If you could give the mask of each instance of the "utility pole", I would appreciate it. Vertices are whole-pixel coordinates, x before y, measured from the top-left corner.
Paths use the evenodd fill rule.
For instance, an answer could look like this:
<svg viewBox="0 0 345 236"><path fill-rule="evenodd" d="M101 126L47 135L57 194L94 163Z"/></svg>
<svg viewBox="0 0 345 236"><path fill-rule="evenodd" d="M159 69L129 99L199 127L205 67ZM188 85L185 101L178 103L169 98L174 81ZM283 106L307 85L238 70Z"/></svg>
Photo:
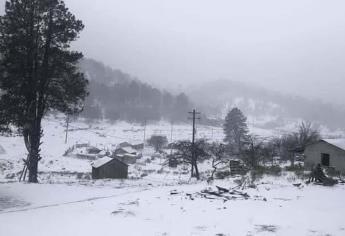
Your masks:
<svg viewBox="0 0 345 236"><path fill-rule="evenodd" d="M173 140L173 122L171 122L171 128L170 141L172 144Z"/></svg>
<svg viewBox="0 0 345 236"><path fill-rule="evenodd" d="M144 125L144 136L143 143L145 149L146 137L146 128L147 122L145 118Z"/></svg>
<svg viewBox="0 0 345 236"><path fill-rule="evenodd" d="M170 151L170 155L172 155L172 150L173 136L173 121L171 121L171 128L170 143L170 148L171 146Z"/></svg>
<svg viewBox="0 0 345 236"><path fill-rule="evenodd" d="M193 128L192 137L192 145L191 149L192 153L192 158L191 162L192 162L191 172L192 178L194 175L194 167L195 169L195 175L199 180L199 174L197 166L197 157L195 151L195 143L196 125L196 121L197 119L200 120L200 117L196 117L196 115L200 115L201 113L196 111L194 108L192 112L189 112L189 114L192 114L192 118L188 118L191 119L192 119L192 130Z"/></svg>
<svg viewBox="0 0 345 236"><path fill-rule="evenodd" d="M65 140L65 144L67 144L68 136L69 122L69 114L67 114L66 121L66 129Z"/></svg>

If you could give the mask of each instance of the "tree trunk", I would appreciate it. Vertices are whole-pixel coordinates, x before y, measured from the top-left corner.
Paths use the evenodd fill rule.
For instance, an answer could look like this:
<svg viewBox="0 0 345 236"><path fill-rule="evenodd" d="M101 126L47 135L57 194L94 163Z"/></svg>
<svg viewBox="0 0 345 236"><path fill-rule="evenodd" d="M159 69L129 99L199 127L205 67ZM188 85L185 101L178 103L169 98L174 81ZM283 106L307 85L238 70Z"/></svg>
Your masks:
<svg viewBox="0 0 345 236"><path fill-rule="evenodd" d="M195 171L195 176L197 179L198 181L200 178L199 172L198 169L197 163L196 159L194 163Z"/></svg>
<svg viewBox="0 0 345 236"><path fill-rule="evenodd" d="M194 176L194 164L192 160L191 165L191 178L195 177Z"/></svg>
<svg viewBox="0 0 345 236"><path fill-rule="evenodd" d="M40 143L41 135L41 120L37 119L31 130L30 135L30 143L29 160L28 164L29 176L29 182L32 183L38 183L38 163L40 159L40 147L41 141Z"/></svg>

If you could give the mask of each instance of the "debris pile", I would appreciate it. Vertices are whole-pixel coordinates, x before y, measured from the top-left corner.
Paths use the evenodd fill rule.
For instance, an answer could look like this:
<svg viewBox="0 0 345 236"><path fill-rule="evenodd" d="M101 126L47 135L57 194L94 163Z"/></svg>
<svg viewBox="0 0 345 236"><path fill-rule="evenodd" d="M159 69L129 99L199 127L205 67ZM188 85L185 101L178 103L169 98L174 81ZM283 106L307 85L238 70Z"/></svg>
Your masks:
<svg viewBox="0 0 345 236"><path fill-rule="evenodd" d="M218 186L216 186L216 189L210 187L200 191L192 194L190 193L185 193L174 190L170 192L170 195L185 195L187 199L193 200L196 198L203 198L213 200L221 200L225 202L231 200L246 200L250 199L263 201L267 201L267 199L261 196L256 195L252 196L251 197L248 193L238 190L234 189L236 188L229 189Z"/></svg>
<svg viewBox="0 0 345 236"><path fill-rule="evenodd" d="M310 175L309 179L307 182L307 183L314 182L317 184L320 184L326 186L332 186L339 183L338 182L338 181L330 177L327 177L323 171L320 164L318 164L312 171Z"/></svg>

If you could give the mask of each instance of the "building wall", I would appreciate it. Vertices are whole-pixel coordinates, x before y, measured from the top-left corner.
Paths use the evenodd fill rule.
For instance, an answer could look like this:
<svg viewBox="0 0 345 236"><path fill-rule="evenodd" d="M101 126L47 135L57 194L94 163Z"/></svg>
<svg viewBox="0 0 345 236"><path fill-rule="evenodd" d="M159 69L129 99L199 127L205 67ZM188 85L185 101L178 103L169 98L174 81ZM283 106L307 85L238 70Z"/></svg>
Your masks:
<svg viewBox="0 0 345 236"><path fill-rule="evenodd" d="M92 171L92 177L95 179L109 178L118 179L124 179L128 177L128 166L118 161L114 160L96 169L97 168L93 168Z"/></svg>
<svg viewBox="0 0 345 236"><path fill-rule="evenodd" d="M321 163L321 153L325 153L330 155L330 167L334 167L337 170L343 172L341 173L345 173L345 151L330 144L326 142L320 141L320 142L307 146L305 150L305 165L307 168L311 168L316 165L320 163Z"/></svg>

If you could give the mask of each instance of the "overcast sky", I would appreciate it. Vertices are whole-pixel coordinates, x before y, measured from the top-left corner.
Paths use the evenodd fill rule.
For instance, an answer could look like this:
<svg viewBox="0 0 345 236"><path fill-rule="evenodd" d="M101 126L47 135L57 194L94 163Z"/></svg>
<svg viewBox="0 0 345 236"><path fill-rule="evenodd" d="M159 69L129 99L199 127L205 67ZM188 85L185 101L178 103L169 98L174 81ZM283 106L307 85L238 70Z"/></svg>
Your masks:
<svg viewBox="0 0 345 236"><path fill-rule="evenodd" d="M345 0L259 0L246 1L230 0L82 0L66 0L66 3L78 17L84 21L86 27L75 47L83 51L86 56L100 60L109 65L134 75L143 80L152 82L163 87L186 85L203 81L215 80L220 78L254 83L263 87L289 93L293 93L333 101L337 103L345 103Z"/></svg>

